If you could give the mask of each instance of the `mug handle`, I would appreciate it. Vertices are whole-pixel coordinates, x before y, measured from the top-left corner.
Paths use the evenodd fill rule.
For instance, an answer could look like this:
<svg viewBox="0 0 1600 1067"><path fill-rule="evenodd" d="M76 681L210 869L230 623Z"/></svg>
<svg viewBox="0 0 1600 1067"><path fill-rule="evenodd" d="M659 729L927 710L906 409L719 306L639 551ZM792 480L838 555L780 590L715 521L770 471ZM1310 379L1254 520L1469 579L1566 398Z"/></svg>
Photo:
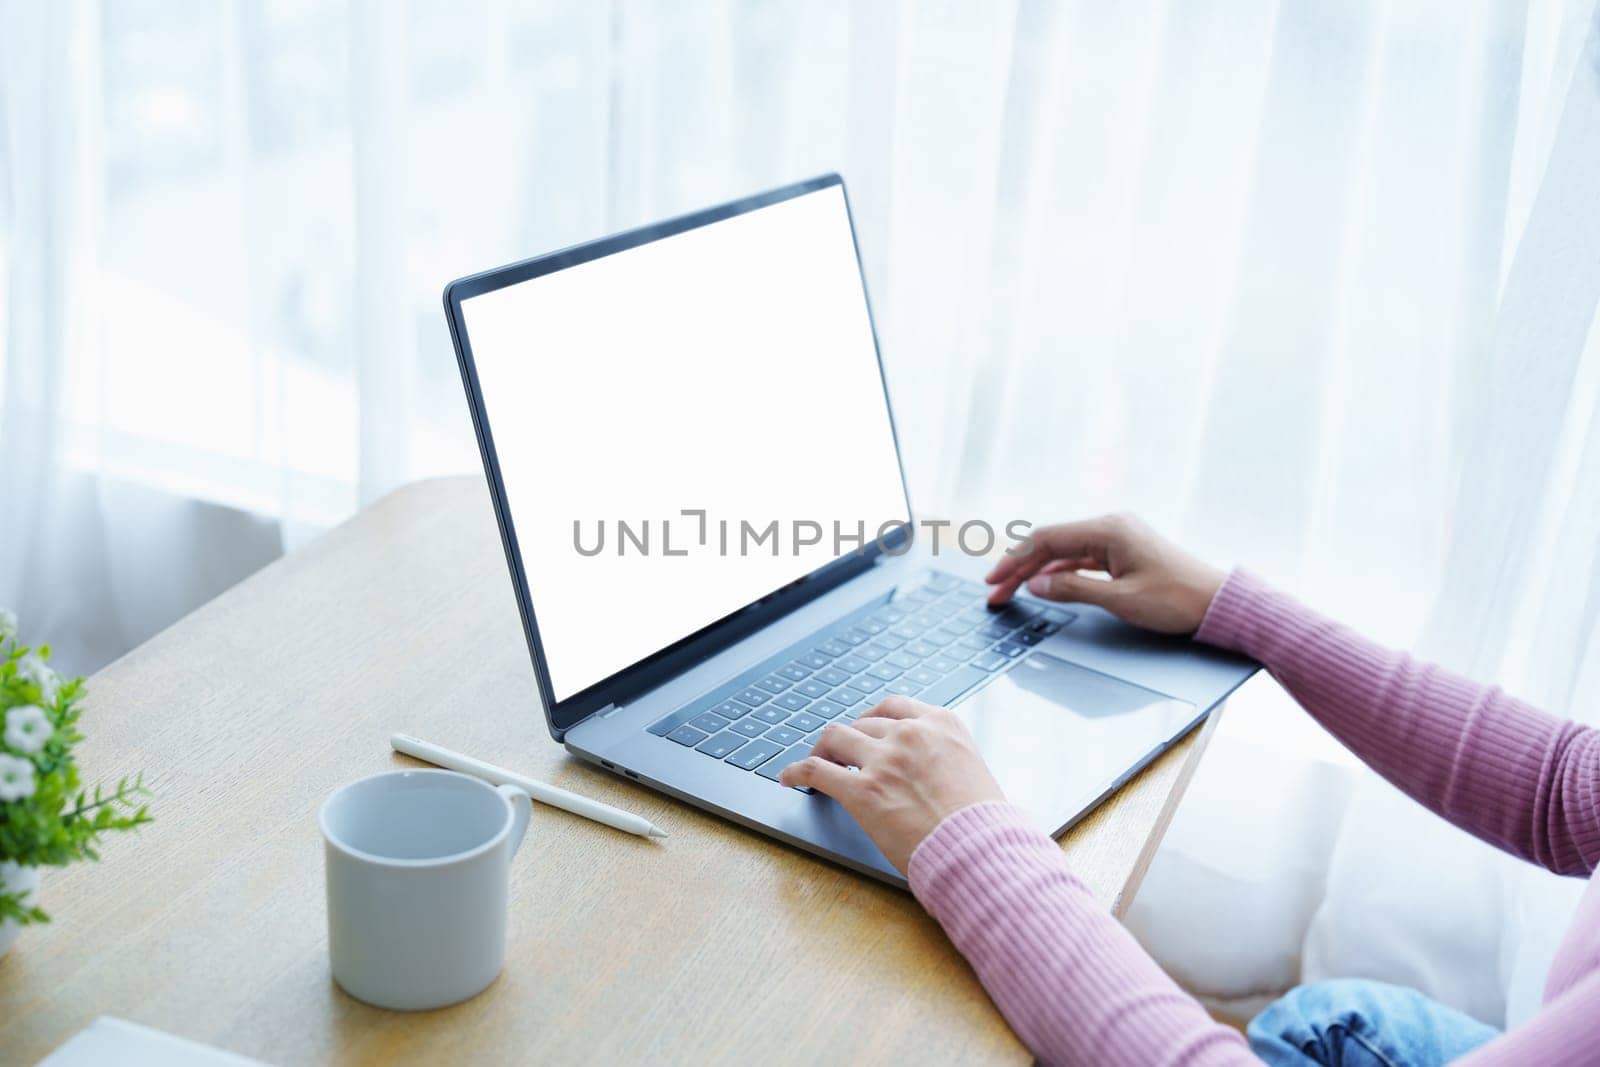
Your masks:
<svg viewBox="0 0 1600 1067"><path fill-rule="evenodd" d="M531 800L529 794L521 788L510 785L498 785L497 790L510 801L513 811L513 822L511 831L510 856L514 857L525 837L531 815Z"/></svg>

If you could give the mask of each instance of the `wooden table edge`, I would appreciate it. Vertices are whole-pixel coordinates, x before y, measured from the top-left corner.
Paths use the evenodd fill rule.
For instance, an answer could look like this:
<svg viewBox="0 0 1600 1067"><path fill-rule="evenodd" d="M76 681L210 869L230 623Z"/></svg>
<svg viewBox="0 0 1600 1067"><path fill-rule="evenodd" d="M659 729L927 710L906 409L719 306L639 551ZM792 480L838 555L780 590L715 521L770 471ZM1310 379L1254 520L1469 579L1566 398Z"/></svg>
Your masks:
<svg viewBox="0 0 1600 1067"><path fill-rule="evenodd" d="M1225 705L1221 703L1209 712L1204 722L1191 733L1182 765L1171 786L1161 809L1142 848L1136 857L1129 874L1113 905L1112 913L1119 921L1124 920L1173 819L1217 727ZM1137 777L1122 787L1127 788L1137 782Z"/></svg>

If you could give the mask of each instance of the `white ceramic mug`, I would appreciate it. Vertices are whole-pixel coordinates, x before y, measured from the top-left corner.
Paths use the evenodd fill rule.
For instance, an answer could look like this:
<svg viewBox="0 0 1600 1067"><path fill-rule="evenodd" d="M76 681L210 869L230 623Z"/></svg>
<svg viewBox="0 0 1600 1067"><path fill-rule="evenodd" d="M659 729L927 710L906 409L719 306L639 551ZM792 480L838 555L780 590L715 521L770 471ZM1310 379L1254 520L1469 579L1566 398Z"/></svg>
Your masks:
<svg viewBox="0 0 1600 1067"><path fill-rule="evenodd" d="M493 786L468 776L445 770L403 770L374 775L344 786L325 801L318 816L325 843L330 958L334 980L349 994L370 1004L396 1010L424 1010L453 1004L478 994L494 980L503 966L510 862L525 836L530 815L530 796L514 786Z"/></svg>

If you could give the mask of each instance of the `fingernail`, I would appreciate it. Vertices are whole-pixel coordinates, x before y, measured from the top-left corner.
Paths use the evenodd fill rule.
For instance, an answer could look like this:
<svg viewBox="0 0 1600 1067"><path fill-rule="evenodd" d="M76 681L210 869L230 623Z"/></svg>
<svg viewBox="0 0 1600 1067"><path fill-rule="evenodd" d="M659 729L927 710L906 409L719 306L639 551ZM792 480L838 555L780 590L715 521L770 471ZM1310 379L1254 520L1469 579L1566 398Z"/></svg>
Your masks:
<svg viewBox="0 0 1600 1067"><path fill-rule="evenodd" d="M1029 591L1035 594L1042 595L1048 592L1050 584L1049 577L1041 574L1033 576L1028 580L1027 585Z"/></svg>

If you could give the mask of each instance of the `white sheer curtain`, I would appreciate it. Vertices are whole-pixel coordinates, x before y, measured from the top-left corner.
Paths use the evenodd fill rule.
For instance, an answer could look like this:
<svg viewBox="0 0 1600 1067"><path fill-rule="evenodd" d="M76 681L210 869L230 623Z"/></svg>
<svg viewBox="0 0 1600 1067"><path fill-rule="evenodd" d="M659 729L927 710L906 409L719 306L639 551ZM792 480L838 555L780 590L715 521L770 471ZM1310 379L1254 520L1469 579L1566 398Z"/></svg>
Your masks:
<svg viewBox="0 0 1600 1067"><path fill-rule="evenodd" d="M1567 326L1517 349L1495 328L1520 270L1556 271L1512 256L1554 170L1576 166L1557 138L1579 55L1593 0L1506 0L907 3L381 2L0 2L0 283L0 598L84 670L105 661L268 559L408 479L477 467L437 293L456 274L833 168L850 181L916 505L928 512L1042 519L1130 507L1219 560L1245 560L1338 616L1484 677L1501 677L1561 713L1598 703L1594 346L1583 348L1581 276L1559 309ZM1342 875L1377 877L1356 845L1369 791L1329 742L1263 680L1240 698L1133 916L1134 928L1190 984L1222 999L1267 992L1320 967L1384 970L1384 959L1330 952L1380 928L1341 918ZM1487 982L1457 994L1431 973L1403 974L1498 1019L1513 978L1535 966L1493 941L1525 904L1501 868L1472 859L1432 886L1479 922ZM1445 837L1383 837L1419 856ZM1195 937L1197 905L1218 943Z"/></svg>
<svg viewBox="0 0 1600 1067"><path fill-rule="evenodd" d="M1487 681L1499 681L1546 708L1600 725L1600 625L1600 481L1600 429L1594 400L1600 383L1600 202L1600 22L1569 37L1584 46L1553 115L1544 174L1530 200L1487 339L1469 435L1463 435L1464 471L1455 488L1440 581L1420 643L1421 653ZM1549 877L1459 834L1439 834L1413 805L1372 781L1365 782L1341 828L1325 899L1306 938L1306 970L1322 974L1360 967L1426 987L1481 1017L1516 1022L1537 1008L1558 931L1569 918L1581 884ZM1433 886L1472 881L1486 890L1451 907L1437 906ZM1504 989L1480 986L1472 977L1496 970L1505 976Z"/></svg>

